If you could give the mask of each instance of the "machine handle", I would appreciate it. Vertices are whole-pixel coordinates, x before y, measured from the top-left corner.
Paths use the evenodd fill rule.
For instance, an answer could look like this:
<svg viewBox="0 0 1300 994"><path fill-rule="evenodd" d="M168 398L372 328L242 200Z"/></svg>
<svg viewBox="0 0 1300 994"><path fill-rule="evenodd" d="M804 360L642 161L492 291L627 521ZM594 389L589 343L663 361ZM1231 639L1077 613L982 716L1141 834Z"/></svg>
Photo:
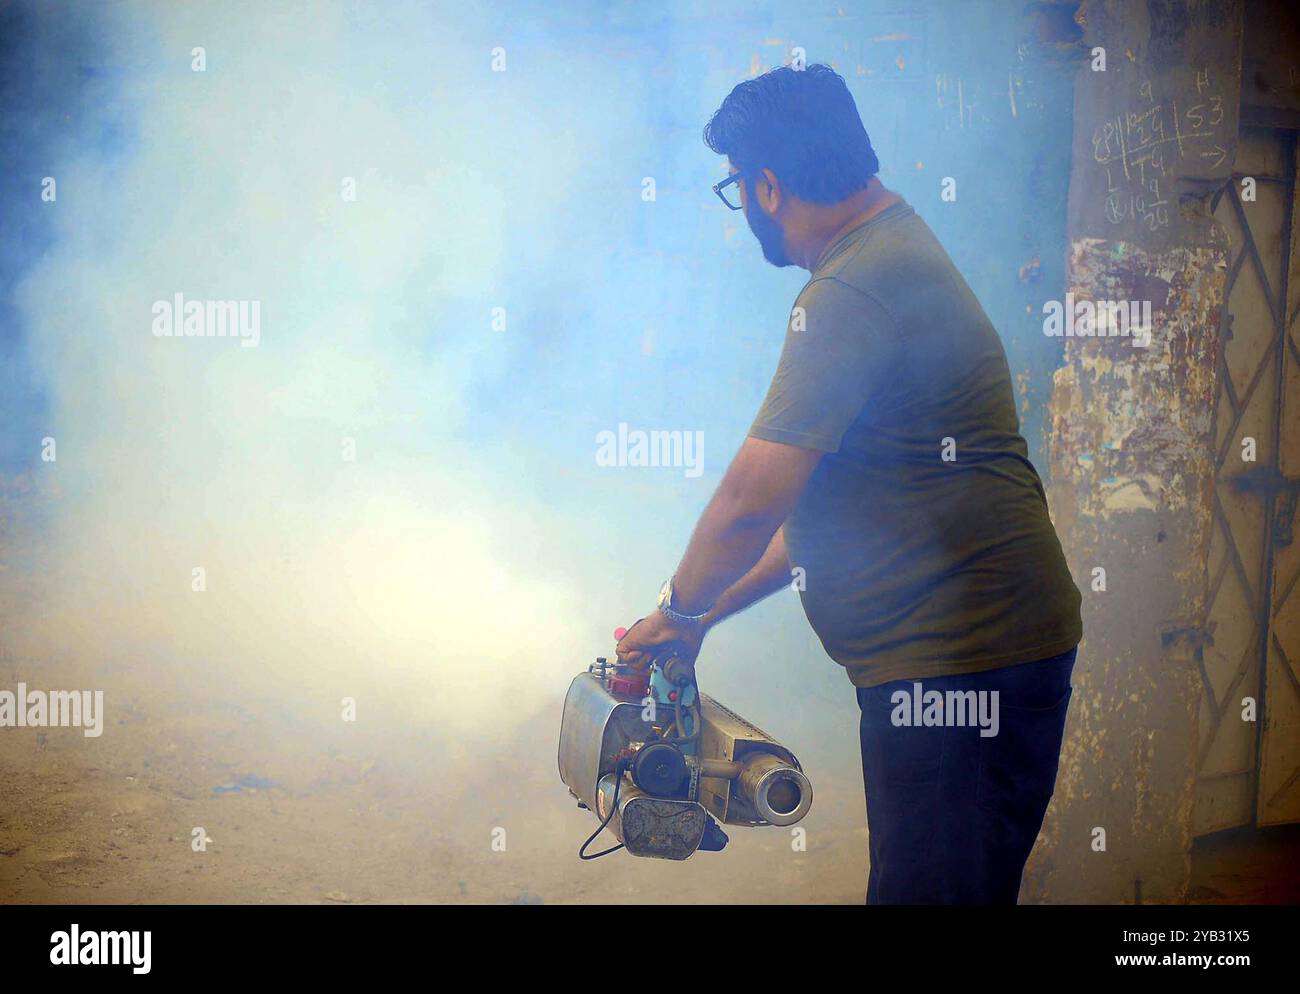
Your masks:
<svg viewBox="0 0 1300 994"><path fill-rule="evenodd" d="M651 659L649 665L659 664L660 668L671 683L679 686L694 681L693 665L673 666L672 662L685 647L681 642L672 641L658 646L658 651ZM622 640L630 628L624 627L618 627L613 631L616 643ZM633 667L639 671L642 667Z"/></svg>

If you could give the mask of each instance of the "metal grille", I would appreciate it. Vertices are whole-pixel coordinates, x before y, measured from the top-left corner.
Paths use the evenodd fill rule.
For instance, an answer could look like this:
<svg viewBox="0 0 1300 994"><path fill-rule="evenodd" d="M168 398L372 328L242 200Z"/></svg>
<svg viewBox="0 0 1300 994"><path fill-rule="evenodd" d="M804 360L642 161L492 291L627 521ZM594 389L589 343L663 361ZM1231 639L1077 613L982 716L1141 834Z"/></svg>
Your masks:
<svg viewBox="0 0 1300 994"><path fill-rule="evenodd" d="M1216 477L1204 643L1197 652L1203 689L1194 830L1197 835L1249 823L1267 824L1300 820L1300 684L1295 665L1300 660L1294 598L1300 558L1291 536L1296 490L1294 456L1300 435L1295 423L1300 395L1300 355L1295 336L1297 307L1288 304L1298 281L1291 279L1296 145L1294 133L1246 128L1240 134L1236 173L1212 200L1213 212L1230 234L1231 244L1218 372L1220 383L1215 412ZM1253 180L1256 200L1243 199L1243 179ZM1255 721L1249 720L1248 699L1256 701Z"/></svg>

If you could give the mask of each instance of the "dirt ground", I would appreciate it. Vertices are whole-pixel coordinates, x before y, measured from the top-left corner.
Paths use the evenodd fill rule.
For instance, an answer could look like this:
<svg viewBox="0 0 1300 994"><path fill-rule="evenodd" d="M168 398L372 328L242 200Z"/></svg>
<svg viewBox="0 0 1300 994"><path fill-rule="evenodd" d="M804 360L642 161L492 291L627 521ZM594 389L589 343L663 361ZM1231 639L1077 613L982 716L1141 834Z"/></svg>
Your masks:
<svg viewBox="0 0 1300 994"><path fill-rule="evenodd" d="M0 730L0 903L584 903L589 902L860 903L866 886L866 844L858 782L818 782L818 802L809 820L806 852L792 852L787 836L774 829L731 829L732 843L723 854L698 854L680 865L616 855L593 863L579 862L574 851L595 822L568 799L554 772L554 713L540 713L522 731L521 745L490 758L461 755L412 729L367 736L312 725L272 700L234 693L216 677L180 688L149 681L135 686L127 673L98 674L110 703L104 735L93 740L74 728ZM1292 867L1300 829L1224 833L1196 844L1190 899L1196 903L1295 903L1300 900ZM95 687L74 667L0 657L0 686ZM204 852L191 845L197 827L209 838Z"/></svg>
<svg viewBox="0 0 1300 994"><path fill-rule="evenodd" d="M576 859L577 846L596 825L590 814L577 810L554 771L555 714L538 714L514 760L479 761L439 756L415 735L348 739L347 733L312 727L268 701L223 693L217 680L208 688L132 687L122 675L100 676L110 703L103 736L88 740L78 728L0 730L0 903L417 903L439 902L546 903L621 902L859 902L865 889L865 831L811 831L807 852L794 854L780 830L734 830L729 850L674 864L616 856L588 864ZM94 687L69 667L41 663L37 681L32 666L0 657L0 686ZM191 845L196 826L208 836L206 852ZM492 844L503 828L505 849Z"/></svg>

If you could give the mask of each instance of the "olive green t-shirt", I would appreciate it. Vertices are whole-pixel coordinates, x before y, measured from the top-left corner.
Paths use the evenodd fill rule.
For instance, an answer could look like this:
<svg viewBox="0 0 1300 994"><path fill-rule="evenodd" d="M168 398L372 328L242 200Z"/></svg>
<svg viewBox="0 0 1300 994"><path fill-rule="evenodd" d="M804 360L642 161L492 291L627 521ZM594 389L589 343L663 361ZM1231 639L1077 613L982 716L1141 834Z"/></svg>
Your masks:
<svg viewBox="0 0 1300 994"><path fill-rule="evenodd" d="M784 527L791 566L803 568L802 602L810 623L831 658L845 666L855 686L981 671L1056 655L1078 644L1081 637L1080 594L1071 578L1019 426L1007 360L999 337L977 300L925 222L903 201L837 237L826 249L797 299L775 376L749 435L826 452Z"/></svg>

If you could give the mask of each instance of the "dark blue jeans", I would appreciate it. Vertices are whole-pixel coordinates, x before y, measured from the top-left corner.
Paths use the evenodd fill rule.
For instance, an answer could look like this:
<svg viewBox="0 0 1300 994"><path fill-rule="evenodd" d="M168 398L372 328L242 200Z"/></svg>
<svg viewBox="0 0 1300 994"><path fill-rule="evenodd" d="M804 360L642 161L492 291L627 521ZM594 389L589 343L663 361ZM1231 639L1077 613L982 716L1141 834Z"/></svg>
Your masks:
<svg viewBox="0 0 1300 994"><path fill-rule="evenodd" d="M1023 868L1038 835L1054 787L1067 710L1072 692L1071 675L1078 647L1055 657L974 674L893 682L857 691L861 712L860 734L869 832L870 869L867 904L1016 904ZM931 691L940 691L944 704L936 710ZM984 691L982 698L953 692ZM926 701L932 705L929 716L922 712ZM930 724L937 716L946 723Z"/></svg>

